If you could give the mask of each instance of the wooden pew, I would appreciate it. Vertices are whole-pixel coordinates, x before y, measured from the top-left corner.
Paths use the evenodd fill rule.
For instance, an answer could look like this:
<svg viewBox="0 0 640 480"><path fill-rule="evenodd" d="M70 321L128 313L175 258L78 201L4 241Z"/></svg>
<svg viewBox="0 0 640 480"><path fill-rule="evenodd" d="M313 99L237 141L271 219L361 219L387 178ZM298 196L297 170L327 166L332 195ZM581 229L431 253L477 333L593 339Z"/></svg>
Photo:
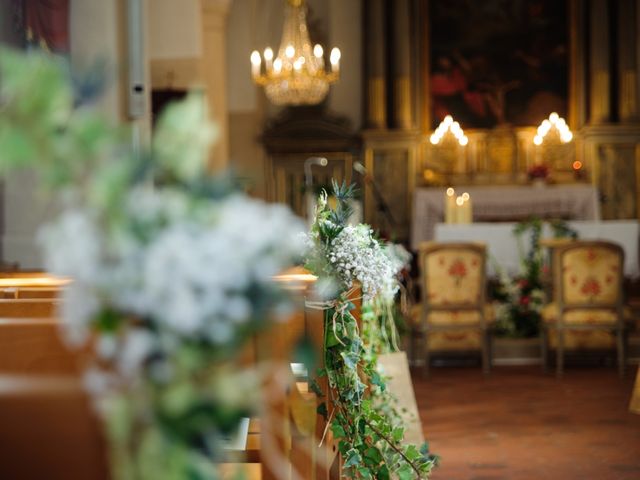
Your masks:
<svg viewBox="0 0 640 480"><path fill-rule="evenodd" d="M26 299L0 299L0 318L53 318L56 314L59 302L53 299L37 299L30 298Z"/></svg>
<svg viewBox="0 0 640 480"><path fill-rule="evenodd" d="M61 288L43 287L5 287L1 289L2 297L0 298L11 299L55 299L59 298L61 294Z"/></svg>
<svg viewBox="0 0 640 480"><path fill-rule="evenodd" d="M79 374L78 355L68 349L60 337L59 322L54 319L0 318L0 374L37 374L41 375L50 374Z"/></svg>
<svg viewBox="0 0 640 480"><path fill-rule="evenodd" d="M0 375L0 479L92 480L107 480L109 476L106 445L102 436L99 422L94 415L78 378L66 376L22 376Z"/></svg>

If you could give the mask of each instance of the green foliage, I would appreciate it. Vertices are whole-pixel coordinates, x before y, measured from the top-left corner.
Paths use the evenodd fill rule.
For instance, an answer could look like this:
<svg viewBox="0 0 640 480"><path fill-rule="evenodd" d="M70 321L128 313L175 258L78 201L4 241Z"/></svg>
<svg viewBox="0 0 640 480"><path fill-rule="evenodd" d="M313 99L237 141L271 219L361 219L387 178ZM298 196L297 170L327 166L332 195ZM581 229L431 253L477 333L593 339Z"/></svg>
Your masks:
<svg viewBox="0 0 640 480"><path fill-rule="evenodd" d="M387 391L385 381L377 371L377 357L375 352L364 343L356 320L351 313L355 307L347 291L338 293L325 313L324 371L329 383L329 395L319 412L331 420L331 430L344 461L343 470L344 477L358 479L427 478L437 459L430 454L426 445L419 449L415 446L403 444L404 432L404 420L392 406L394 401ZM350 214L347 203L353 194L353 187L333 183L333 194L337 200L336 208L332 209L327 205L325 194L320 197L312 231L316 244L316 251L311 254L308 266L321 277L331 271L326 264L327 248L344 227ZM380 320L366 304L362 316L363 329L367 331Z"/></svg>
<svg viewBox="0 0 640 480"><path fill-rule="evenodd" d="M502 271L500 283L493 293L493 298L501 303L499 311L497 326L497 335L520 338L530 338L538 335L541 321L541 310L546 300L544 292L545 275L544 252L539 243L545 222L539 218L532 218L517 224L512 231L516 238L520 255L520 273L511 279ZM560 220L548 222L555 238L577 238L577 233L568 226L566 222ZM528 237L525 248L524 238L528 233Z"/></svg>

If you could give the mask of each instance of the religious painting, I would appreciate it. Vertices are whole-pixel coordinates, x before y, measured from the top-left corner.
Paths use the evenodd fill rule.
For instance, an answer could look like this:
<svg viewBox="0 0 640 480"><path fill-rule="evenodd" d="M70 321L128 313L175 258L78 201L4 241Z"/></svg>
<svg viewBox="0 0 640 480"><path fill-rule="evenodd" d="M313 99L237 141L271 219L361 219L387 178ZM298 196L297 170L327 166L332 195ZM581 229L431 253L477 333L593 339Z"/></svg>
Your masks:
<svg viewBox="0 0 640 480"><path fill-rule="evenodd" d="M70 47L69 36L70 0L0 0L0 41L13 47L20 48L34 48L62 55L68 55Z"/></svg>
<svg viewBox="0 0 640 480"><path fill-rule="evenodd" d="M431 0L429 4L431 117L434 129L446 115L451 115L465 128L492 128L498 126L536 126L554 110L565 117L567 109L569 65L568 50L568 5L566 0Z"/></svg>

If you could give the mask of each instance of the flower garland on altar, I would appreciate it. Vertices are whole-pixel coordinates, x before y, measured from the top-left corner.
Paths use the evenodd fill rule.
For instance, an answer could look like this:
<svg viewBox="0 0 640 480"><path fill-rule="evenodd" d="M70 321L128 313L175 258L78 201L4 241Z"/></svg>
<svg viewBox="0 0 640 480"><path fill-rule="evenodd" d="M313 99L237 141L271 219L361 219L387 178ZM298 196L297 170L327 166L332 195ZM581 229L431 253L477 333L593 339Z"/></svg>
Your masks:
<svg viewBox="0 0 640 480"><path fill-rule="evenodd" d="M499 283L494 293L494 299L499 301L496 311L496 331L498 335L509 337L524 338L530 338L538 335L540 327L542 309L547 301L544 289L545 276L548 272L544 259L544 253L540 243L543 227L545 222L537 217L516 224L513 231L516 238L520 255L520 271L512 277L497 265L496 270L499 274ZM553 233L554 238L577 238L577 233L573 230L563 221L550 221L549 225ZM523 237L528 234L528 249L523 243Z"/></svg>
<svg viewBox="0 0 640 480"><path fill-rule="evenodd" d="M354 303L362 300L365 309L383 295L395 295L395 269L383 246L375 237L371 227L362 224L353 226L346 224L351 213L349 201L355 191L353 186L340 185L333 183L333 194L336 199L336 208L328 206L326 191L320 195L310 235L307 268L318 276L325 300L310 305L325 309L324 369L319 374L327 377L329 385L328 397L319 410L327 419L343 460L343 473L347 478L378 479L398 478L403 480L427 478L437 459L429 453L427 444L420 446L402 444L405 428L399 415L390 414L385 409L393 400L387 396L385 381L377 370L376 357L363 341L363 330L370 328L369 322L378 320L374 316L362 314L362 328L351 312L355 307ZM313 390L319 395L326 395L317 386Z"/></svg>
<svg viewBox="0 0 640 480"><path fill-rule="evenodd" d="M287 305L287 298L271 279L302 253L299 237L303 224L284 206L268 205L239 193L229 180L209 176L205 161L216 131L208 124L203 97L192 93L185 101L170 106L158 121L150 149L134 153L124 136L91 108L91 99L80 97L71 88L65 67L43 54L20 54L4 50L0 56L0 169L5 173L16 168L36 168L44 185L54 192L61 213L44 228L40 237L48 270L55 274L71 277L72 283L64 290L60 313L64 335L72 346L92 349L84 379L103 421L111 447L113 477L118 479L165 480L182 479L213 480L219 478L215 462L225 460L224 441L236 431L242 418L256 412L260 404L260 372L238 366L240 348Z"/></svg>

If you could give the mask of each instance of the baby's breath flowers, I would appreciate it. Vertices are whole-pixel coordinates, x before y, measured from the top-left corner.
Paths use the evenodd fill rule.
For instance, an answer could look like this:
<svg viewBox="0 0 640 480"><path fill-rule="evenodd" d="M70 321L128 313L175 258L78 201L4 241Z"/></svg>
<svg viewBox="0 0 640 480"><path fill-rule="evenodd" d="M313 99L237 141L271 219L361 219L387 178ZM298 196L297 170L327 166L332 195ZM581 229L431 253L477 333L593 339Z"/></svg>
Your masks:
<svg viewBox="0 0 640 480"><path fill-rule="evenodd" d="M373 232L368 225L361 224L356 226L347 225L331 243L331 247L328 252L329 261L347 287L351 288L356 280L361 286L364 300L372 299L385 285L388 279L393 276L391 263L380 244L373 236Z"/></svg>

